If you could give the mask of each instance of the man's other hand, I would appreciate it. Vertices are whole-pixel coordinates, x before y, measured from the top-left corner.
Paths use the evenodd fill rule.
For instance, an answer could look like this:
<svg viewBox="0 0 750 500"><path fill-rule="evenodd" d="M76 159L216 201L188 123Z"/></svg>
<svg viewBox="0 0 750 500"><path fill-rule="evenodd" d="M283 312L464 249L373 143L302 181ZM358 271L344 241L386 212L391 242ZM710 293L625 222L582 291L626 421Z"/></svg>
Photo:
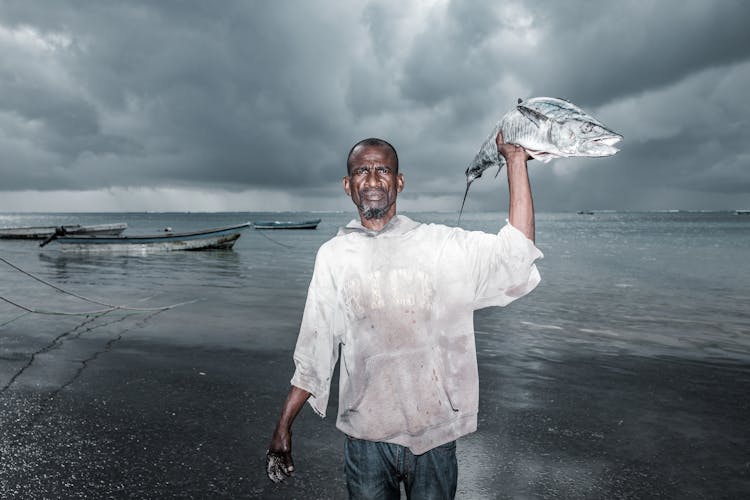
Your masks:
<svg viewBox="0 0 750 500"><path fill-rule="evenodd" d="M290 454L282 454L270 452L267 452L266 466L267 474L270 480L276 483L283 481L286 477L290 476L294 469L291 456Z"/></svg>
<svg viewBox="0 0 750 500"><path fill-rule="evenodd" d="M280 482L291 475L294 470L294 466L291 451L291 438L290 433L282 433L277 430L274 435L266 455L266 471L270 480L276 483Z"/></svg>

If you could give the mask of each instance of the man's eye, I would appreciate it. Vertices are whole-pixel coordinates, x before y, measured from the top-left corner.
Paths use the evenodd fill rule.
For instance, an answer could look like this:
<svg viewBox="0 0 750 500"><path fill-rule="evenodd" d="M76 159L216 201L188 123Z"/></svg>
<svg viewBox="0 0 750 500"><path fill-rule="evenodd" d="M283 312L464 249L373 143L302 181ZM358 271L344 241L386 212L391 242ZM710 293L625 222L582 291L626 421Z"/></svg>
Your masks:
<svg viewBox="0 0 750 500"><path fill-rule="evenodd" d="M390 169L387 167L378 167L376 170L378 174L386 175L390 173Z"/></svg>

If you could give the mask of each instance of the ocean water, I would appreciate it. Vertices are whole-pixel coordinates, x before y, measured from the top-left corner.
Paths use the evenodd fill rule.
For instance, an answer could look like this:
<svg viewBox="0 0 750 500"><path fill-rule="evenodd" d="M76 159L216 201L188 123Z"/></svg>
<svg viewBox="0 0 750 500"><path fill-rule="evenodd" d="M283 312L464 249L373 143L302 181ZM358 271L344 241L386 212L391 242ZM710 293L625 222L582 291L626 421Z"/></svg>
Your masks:
<svg viewBox="0 0 750 500"><path fill-rule="evenodd" d="M750 274L747 250L750 246L750 217L731 213L631 213L605 212L591 214L545 213L537 214L537 243L546 256L538 263L543 281L531 295L505 308L493 308L476 312L477 345L482 353L539 351L545 358L554 358L557 352L585 349L605 353L629 353L746 361L750 356ZM180 309L182 315L211 319L217 327L204 339L183 338L179 331L163 333L183 342L197 341L227 345L280 348L293 344L317 248L353 217L353 213L89 213L81 214L0 214L0 226L83 224L128 222L127 234L154 234L170 226L175 232L266 219L292 220L322 218L317 230L275 231L246 230L232 251L154 253L142 255L62 253L53 243L42 249L34 241L0 240L0 256L38 277L67 290L109 304L152 307L196 301ZM59 292L0 262L1 295L28 308L78 313L102 308ZM505 213L467 213L461 222L464 228L496 232L504 221ZM455 225L455 213L407 213L417 220ZM0 302L0 326L25 311Z"/></svg>

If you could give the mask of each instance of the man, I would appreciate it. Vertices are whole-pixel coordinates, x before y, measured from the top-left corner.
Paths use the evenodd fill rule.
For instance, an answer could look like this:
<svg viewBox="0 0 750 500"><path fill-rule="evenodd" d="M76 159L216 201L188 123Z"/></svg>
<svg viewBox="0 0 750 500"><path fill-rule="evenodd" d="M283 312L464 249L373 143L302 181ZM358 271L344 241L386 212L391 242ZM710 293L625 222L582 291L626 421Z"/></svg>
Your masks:
<svg viewBox="0 0 750 500"><path fill-rule="evenodd" d="M396 213L396 198L405 186L394 147L381 139L366 139L356 144L349 153L343 187L358 209L360 221L352 221L319 249L294 356L296 370L267 454L267 472L272 481L280 481L294 469L291 453L291 425L306 400L320 416L325 416L333 370L341 351L337 427L346 434L345 467L349 498L399 498L401 481L410 498L454 498L457 481L455 439L476 430L478 403L478 376L473 327L473 310L489 306L503 306L531 291L540 280L534 261L543 256L534 244L534 211L526 164L528 156L522 147L504 143L498 133L498 151L506 158L510 203L508 224L496 235L433 224L421 224Z"/></svg>

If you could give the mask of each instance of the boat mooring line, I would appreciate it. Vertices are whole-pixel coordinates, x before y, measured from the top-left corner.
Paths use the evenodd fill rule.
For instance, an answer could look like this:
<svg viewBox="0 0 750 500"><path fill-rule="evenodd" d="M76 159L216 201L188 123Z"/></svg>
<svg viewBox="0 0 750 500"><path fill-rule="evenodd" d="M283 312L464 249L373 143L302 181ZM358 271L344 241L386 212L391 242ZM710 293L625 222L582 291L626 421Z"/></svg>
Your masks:
<svg viewBox="0 0 750 500"><path fill-rule="evenodd" d="M50 394L50 399L55 397L59 393L67 387L77 381L89 365L90 363L94 361L101 355L112 350L113 345L122 340L125 334L133 328L128 327L121 331L119 333L116 337L112 338L106 342L101 350L96 351L89 357L78 362L81 365L71 379L66 382ZM135 328L142 328L149 319L163 312L164 311L154 311L135 324Z"/></svg>
<svg viewBox="0 0 750 500"><path fill-rule="evenodd" d="M150 308L141 308L126 306L115 305L91 299L62 288L39 277L23 269L0 256L0 260L14 269L60 292L94 304L105 306L108 309L95 311L81 312L60 312L39 310L27 307L0 296L0 299L6 302L30 313L57 315L84 315L99 314L116 310L139 311L149 312L150 311L162 311L196 302L200 299L196 299L170 305Z"/></svg>
<svg viewBox="0 0 750 500"><path fill-rule="evenodd" d="M29 311L25 311L19 315L1 324L0 325L0 329L1 329L7 325L31 313Z"/></svg>
<svg viewBox="0 0 750 500"><path fill-rule="evenodd" d="M126 315L112 321L89 326L93 322L105 316L108 313L102 313L86 319L70 330L64 332L56 336L48 343L32 353L27 361L9 380L6 385L0 388L0 393L6 392L26 370L30 368L34 363L38 355L50 351L56 346L60 346L64 340L72 338L75 339L80 338L82 334L121 322L135 314ZM94 353L94 355L80 362L82 366L78 369L72 378L54 391L48 397L51 399L62 390L77 380L89 363L95 359L101 354L110 350L114 344L122 339L124 334L133 328L127 327L121 331L115 338L111 339L104 345L104 349ZM163 310L153 311L136 323L135 327L142 328L149 319L163 312ZM72 335L77 332L75 336Z"/></svg>
<svg viewBox="0 0 750 500"><path fill-rule="evenodd" d="M259 230L261 235L263 236L274 243L279 245L283 247L291 249L291 248L295 248L294 246L285 244L275 240L266 234L265 235L265 231L261 230ZM257 227L256 230L258 230Z"/></svg>
<svg viewBox="0 0 750 500"><path fill-rule="evenodd" d="M49 343L32 353L27 361L8 381L0 390L0 393L7 391L15 382L34 362L37 356L52 349L55 345L59 344L61 340L70 335L85 325L94 321L105 314L105 313L85 320L71 330L66 331L53 338Z"/></svg>
<svg viewBox="0 0 750 500"><path fill-rule="evenodd" d="M112 307L104 309L92 311L73 312L61 311L52 311L28 307L13 301L3 296L0 296L0 300L12 305L29 313L47 315L70 316L87 316L107 313L119 309L118 307Z"/></svg>

